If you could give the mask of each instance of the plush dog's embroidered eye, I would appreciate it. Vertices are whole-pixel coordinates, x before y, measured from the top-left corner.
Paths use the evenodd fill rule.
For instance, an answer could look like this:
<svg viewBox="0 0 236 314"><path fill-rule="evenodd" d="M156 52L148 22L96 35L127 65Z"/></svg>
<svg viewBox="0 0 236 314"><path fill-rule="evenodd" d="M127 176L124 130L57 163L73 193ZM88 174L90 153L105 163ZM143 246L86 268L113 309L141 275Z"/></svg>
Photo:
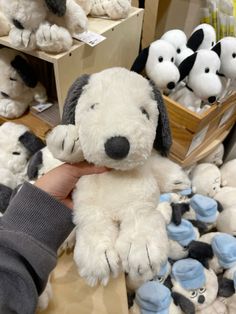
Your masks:
<svg viewBox="0 0 236 314"><path fill-rule="evenodd" d="M202 295L206 290L206 288L200 288L199 291Z"/></svg>
<svg viewBox="0 0 236 314"><path fill-rule="evenodd" d="M6 98L9 98L9 95L3 92L1 92L1 95Z"/></svg>
<svg viewBox="0 0 236 314"><path fill-rule="evenodd" d="M95 108L98 104L99 103L95 103L91 105L90 108L91 109L95 109Z"/></svg>
<svg viewBox="0 0 236 314"><path fill-rule="evenodd" d="M181 49L179 47L177 50L178 55L180 52L181 54Z"/></svg>
<svg viewBox="0 0 236 314"><path fill-rule="evenodd" d="M234 58L236 58L236 53L233 53L232 56Z"/></svg>
<svg viewBox="0 0 236 314"><path fill-rule="evenodd" d="M22 153L18 152L14 151L13 153L12 151L12 155L20 155Z"/></svg>
<svg viewBox="0 0 236 314"><path fill-rule="evenodd" d="M190 292L190 298L195 298L197 295L197 291L194 290Z"/></svg>
<svg viewBox="0 0 236 314"><path fill-rule="evenodd" d="M174 57L172 57L171 60L171 62L174 62Z"/></svg>
<svg viewBox="0 0 236 314"><path fill-rule="evenodd" d="M163 62L164 58L163 60L163 57L159 57L158 60L160 63Z"/></svg>
<svg viewBox="0 0 236 314"><path fill-rule="evenodd" d="M10 77L10 80L13 81L17 81L17 79Z"/></svg>
<svg viewBox="0 0 236 314"><path fill-rule="evenodd" d="M210 69L209 68L205 68L205 73L209 73L210 71Z"/></svg>
<svg viewBox="0 0 236 314"><path fill-rule="evenodd" d="M145 108L141 107L140 109L142 113L142 114L146 115L146 116L149 121L149 115Z"/></svg>

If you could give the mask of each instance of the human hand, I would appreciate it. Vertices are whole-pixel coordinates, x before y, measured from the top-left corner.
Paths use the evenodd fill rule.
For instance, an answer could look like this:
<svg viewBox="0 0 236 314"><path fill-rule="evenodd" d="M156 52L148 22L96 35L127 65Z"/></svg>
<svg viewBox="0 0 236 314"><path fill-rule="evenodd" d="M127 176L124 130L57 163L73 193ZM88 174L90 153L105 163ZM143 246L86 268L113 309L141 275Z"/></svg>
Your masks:
<svg viewBox="0 0 236 314"><path fill-rule="evenodd" d="M102 173L108 171L108 169L104 167L97 167L88 163L84 161L77 164L69 164L65 163L47 173L35 182L35 186L39 188L47 193L56 199L62 202L63 204L72 209L73 207L73 203L71 197L71 193L80 177L85 175L96 174Z"/></svg>

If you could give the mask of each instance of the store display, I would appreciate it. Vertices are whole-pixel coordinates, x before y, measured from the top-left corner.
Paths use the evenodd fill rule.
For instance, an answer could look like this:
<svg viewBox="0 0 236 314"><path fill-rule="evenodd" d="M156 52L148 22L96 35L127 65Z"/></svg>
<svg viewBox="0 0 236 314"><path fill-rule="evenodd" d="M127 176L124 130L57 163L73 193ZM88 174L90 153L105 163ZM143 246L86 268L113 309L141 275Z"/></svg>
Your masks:
<svg viewBox="0 0 236 314"><path fill-rule="evenodd" d="M24 113L32 102L36 101L40 103L47 101L47 96L46 91L42 84L38 81L37 74L27 59L23 54L11 49L7 48L2 48L0 51L0 68L1 72L0 83L0 116L8 118L15 118L19 117L24 114Z"/></svg>
<svg viewBox="0 0 236 314"><path fill-rule="evenodd" d="M113 170L103 174L83 177L79 182L73 194L75 209L74 222L78 227L76 231L76 242L74 257L80 274L91 285L95 285L99 282L106 285L111 275L116 276L120 270L119 261L122 265L122 270L128 272L131 279L141 278L143 282L153 277L158 271L161 264L166 262L168 253L168 243L164 220L161 214L155 210L158 203L158 187L152 171L150 158L153 145L156 150L167 154L171 143L168 122L163 101L160 93L146 79L135 73L122 68L111 68L95 74L78 79L72 86L67 96L60 130L56 127L49 136L47 142L49 149L54 150L66 150L68 157L76 148L75 143L80 141L81 149L86 160L99 166L105 166ZM120 223L119 230L113 221L115 217ZM109 89L104 88L109 81ZM64 136L62 136L62 127L64 127ZM142 274L137 270L142 268ZM159 110L159 117L156 121Z"/></svg>
<svg viewBox="0 0 236 314"><path fill-rule="evenodd" d="M199 25L193 30L193 31L189 38L187 43L187 47L191 49L195 52L199 50L205 49L208 50L212 48L216 43L216 32L213 26L212 26L208 24L204 23Z"/></svg>
<svg viewBox="0 0 236 314"><path fill-rule="evenodd" d="M20 0L14 0L10 1L4 1L2 4L3 11L8 18L11 24L11 30L9 34L11 44L16 48L28 51L38 49L53 53L57 53L69 50L71 47L73 42L72 37L74 33L79 33L85 31L87 28L87 18L85 12L75 0L48 0L42 1Z"/></svg>
<svg viewBox="0 0 236 314"><path fill-rule="evenodd" d="M135 72L140 73L145 69L148 78L153 81L158 88L165 93L169 94L168 93L175 88L180 78L179 71L175 63L177 53L173 45L166 41L162 39L155 41L148 47L142 50L132 65L131 70Z"/></svg>

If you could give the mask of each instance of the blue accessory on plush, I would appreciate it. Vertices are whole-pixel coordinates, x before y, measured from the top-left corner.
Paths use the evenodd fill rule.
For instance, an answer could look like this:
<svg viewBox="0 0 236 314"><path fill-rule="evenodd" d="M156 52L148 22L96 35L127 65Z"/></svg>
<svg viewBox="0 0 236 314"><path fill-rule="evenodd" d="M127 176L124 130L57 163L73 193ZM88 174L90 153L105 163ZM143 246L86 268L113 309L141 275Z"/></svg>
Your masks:
<svg viewBox="0 0 236 314"><path fill-rule="evenodd" d="M190 203L191 208L195 211L197 220L207 223L212 223L216 221L217 215L217 210L218 206L216 201L213 199L203 195L197 194L191 198Z"/></svg>
<svg viewBox="0 0 236 314"><path fill-rule="evenodd" d="M165 264L161 265L161 268L158 274L159 277L162 277L166 275L170 268L170 263L167 261Z"/></svg>
<svg viewBox="0 0 236 314"><path fill-rule="evenodd" d="M187 196L191 194L192 194L192 189L190 188L188 189L186 189L179 192L179 194L183 196Z"/></svg>
<svg viewBox="0 0 236 314"><path fill-rule="evenodd" d="M164 193L160 195L160 197L159 202L171 202L171 193Z"/></svg>
<svg viewBox="0 0 236 314"><path fill-rule="evenodd" d="M219 234L215 235L212 241L212 247L215 255L217 256L219 264L224 268L227 269L233 267L236 263L236 239L231 235L224 233Z"/></svg>
<svg viewBox="0 0 236 314"><path fill-rule="evenodd" d="M189 258L187 259L183 259L176 262L174 264L172 268L172 274L174 278L183 288L187 290L198 289L204 286L205 284L206 279L205 277L204 268L200 262L196 260Z"/></svg>
<svg viewBox="0 0 236 314"><path fill-rule="evenodd" d="M145 283L137 290L136 295L136 301L140 308L141 312L141 314L169 314L169 308L172 299L170 290L165 286L156 281L150 281Z"/></svg>
<svg viewBox="0 0 236 314"><path fill-rule="evenodd" d="M191 222L187 221L189 220L182 219L180 225L176 225L173 223L169 223L171 224L167 225L167 231L168 237L172 240L177 241L180 245L185 246L187 246L192 240L196 240L196 236L194 228Z"/></svg>

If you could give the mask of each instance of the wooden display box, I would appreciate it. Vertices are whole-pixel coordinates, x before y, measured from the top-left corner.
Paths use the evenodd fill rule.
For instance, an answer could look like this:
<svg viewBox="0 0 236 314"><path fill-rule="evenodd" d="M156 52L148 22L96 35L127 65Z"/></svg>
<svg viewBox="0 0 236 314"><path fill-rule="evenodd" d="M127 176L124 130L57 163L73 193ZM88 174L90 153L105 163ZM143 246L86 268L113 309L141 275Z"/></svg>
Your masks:
<svg viewBox="0 0 236 314"><path fill-rule="evenodd" d="M211 143L218 139L222 141L236 121L236 93L227 98L227 99L220 104L215 104L208 110L201 114L194 113L168 97L164 96L164 98L167 108L169 116L173 139L173 144L171 150L171 158L184 166L189 165L199 159L203 157L201 153L204 149L206 156L208 152L207 147L212 150L213 150Z"/></svg>

